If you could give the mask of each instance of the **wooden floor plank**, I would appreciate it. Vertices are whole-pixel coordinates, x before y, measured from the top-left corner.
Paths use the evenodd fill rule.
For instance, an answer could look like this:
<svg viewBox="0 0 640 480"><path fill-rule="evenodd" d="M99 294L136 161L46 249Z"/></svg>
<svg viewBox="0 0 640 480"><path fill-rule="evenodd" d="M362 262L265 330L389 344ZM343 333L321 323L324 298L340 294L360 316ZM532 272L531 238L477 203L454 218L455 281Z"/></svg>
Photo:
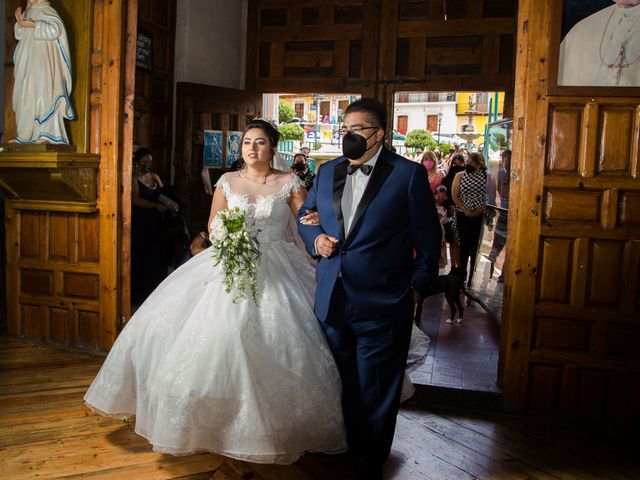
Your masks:
<svg viewBox="0 0 640 480"><path fill-rule="evenodd" d="M551 478L540 474L540 472L524 471L514 464L506 464L475 450L464 444L460 444L447 435L443 435L426 428L421 429L417 427L415 422L406 416L404 412L399 415L396 430L396 436L403 438L417 447L429 452L434 456L450 464L455 465L461 470L475 478L492 478L501 473L507 472L513 480L535 479L546 480L551 480Z"/></svg>
<svg viewBox="0 0 640 480"><path fill-rule="evenodd" d="M600 480L604 478L612 480L627 480L635 478L639 468L620 458L610 458L606 451L593 451L583 433L569 436L563 429L571 428L571 432L581 432L579 428L553 422L545 422L539 419L537 423L546 424L546 428L539 426L535 428L536 434L523 432L513 427L516 416L503 419L495 418L491 429L487 428L487 420L444 415L404 410L402 415L424 426L437 434L445 435L461 446L471 446L479 452L494 458L503 458L509 464L519 464L521 468L534 478L541 478L571 480ZM520 426L529 421L528 419L519 419ZM632 477L627 474L633 472Z"/></svg>
<svg viewBox="0 0 640 480"><path fill-rule="evenodd" d="M198 480L349 480L355 477L355 464L347 456L307 455L291 466L252 464L210 454L175 457L153 452L151 445L120 422L93 414L82 404L82 398L104 358L51 346L0 337L0 478L15 480L40 478L153 480L175 479ZM506 415L483 413L409 403L401 409L391 454L385 466L385 480L470 480L480 479L503 480L628 480L640 478L639 463L617 454L615 450L585 436L585 430L570 424Z"/></svg>

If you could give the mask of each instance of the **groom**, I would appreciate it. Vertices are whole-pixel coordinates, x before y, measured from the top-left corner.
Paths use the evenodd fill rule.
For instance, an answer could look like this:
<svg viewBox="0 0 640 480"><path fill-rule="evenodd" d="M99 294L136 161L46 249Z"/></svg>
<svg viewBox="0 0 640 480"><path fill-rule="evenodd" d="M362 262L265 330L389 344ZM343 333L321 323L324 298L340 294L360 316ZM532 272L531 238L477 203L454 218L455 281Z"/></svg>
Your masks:
<svg viewBox="0 0 640 480"><path fill-rule="evenodd" d="M322 165L298 216L303 217L310 211L318 211L320 224L316 226L299 224L299 232L310 252L318 258L315 312L323 328L340 372L343 386L342 405L350 451L360 459L360 478L380 479L383 464L391 449L411 332L413 305L437 277L440 252L440 227L426 171L422 165L407 160L387 150L383 144L386 126L386 109L378 100L363 98L349 105L341 132L344 155Z"/></svg>

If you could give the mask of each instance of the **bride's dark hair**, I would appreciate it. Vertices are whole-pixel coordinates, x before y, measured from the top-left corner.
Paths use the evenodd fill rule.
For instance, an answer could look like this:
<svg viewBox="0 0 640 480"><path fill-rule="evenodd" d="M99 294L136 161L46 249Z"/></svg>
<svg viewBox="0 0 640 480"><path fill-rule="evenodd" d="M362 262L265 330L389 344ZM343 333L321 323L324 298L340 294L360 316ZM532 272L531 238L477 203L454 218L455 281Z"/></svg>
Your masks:
<svg viewBox="0 0 640 480"><path fill-rule="evenodd" d="M242 139L241 143L243 143L244 137L248 130L257 128L262 130L267 136L270 142L272 147L277 148L278 143L280 135L275 125L271 121L260 118L255 118L249 122L243 131Z"/></svg>

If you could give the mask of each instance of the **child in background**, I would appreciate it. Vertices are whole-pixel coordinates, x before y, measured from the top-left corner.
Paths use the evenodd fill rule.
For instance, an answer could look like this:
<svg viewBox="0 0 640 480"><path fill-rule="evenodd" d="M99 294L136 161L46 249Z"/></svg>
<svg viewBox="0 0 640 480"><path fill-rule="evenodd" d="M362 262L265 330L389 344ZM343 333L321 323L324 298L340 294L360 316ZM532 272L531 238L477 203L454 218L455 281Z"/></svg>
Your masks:
<svg viewBox="0 0 640 480"><path fill-rule="evenodd" d="M453 221L451 203L446 186L441 185L436 188L434 197L439 218L442 229L441 254L440 257L439 268L444 268L447 264L447 257L446 244L453 242L452 221Z"/></svg>

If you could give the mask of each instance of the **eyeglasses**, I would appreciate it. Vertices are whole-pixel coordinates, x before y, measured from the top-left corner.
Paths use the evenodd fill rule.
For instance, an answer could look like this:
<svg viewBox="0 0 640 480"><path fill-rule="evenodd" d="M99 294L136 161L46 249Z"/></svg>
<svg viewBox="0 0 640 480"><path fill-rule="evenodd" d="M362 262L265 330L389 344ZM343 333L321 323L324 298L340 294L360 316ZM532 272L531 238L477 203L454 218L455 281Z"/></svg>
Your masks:
<svg viewBox="0 0 640 480"><path fill-rule="evenodd" d="M342 127L338 129L339 134L342 136L346 134L347 133L353 133L357 134L361 132L362 131L370 129L379 129L380 127L375 126L369 127L365 127L355 126L351 128Z"/></svg>

